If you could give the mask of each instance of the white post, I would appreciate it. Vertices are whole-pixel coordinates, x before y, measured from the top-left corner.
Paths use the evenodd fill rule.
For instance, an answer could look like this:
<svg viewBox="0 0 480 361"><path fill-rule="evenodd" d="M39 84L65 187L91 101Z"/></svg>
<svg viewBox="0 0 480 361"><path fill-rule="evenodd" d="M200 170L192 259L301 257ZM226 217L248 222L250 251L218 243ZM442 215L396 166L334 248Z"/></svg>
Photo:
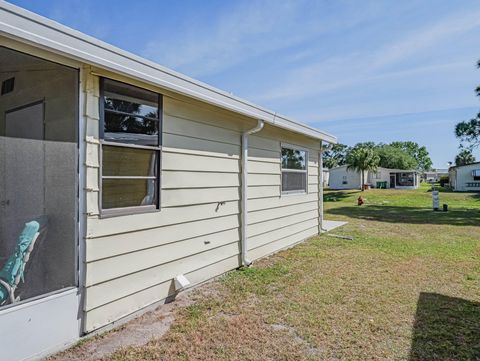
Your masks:
<svg viewBox="0 0 480 361"><path fill-rule="evenodd" d="M318 233L321 234L323 229L323 145L321 140L320 143L320 149L318 159L318 174L319 172L318 179Z"/></svg>
<svg viewBox="0 0 480 361"><path fill-rule="evenodd" d="M437 190L433 190L432 193L432 199L433 209L434 211L438 211L439 209L439 191Z"/></svg>

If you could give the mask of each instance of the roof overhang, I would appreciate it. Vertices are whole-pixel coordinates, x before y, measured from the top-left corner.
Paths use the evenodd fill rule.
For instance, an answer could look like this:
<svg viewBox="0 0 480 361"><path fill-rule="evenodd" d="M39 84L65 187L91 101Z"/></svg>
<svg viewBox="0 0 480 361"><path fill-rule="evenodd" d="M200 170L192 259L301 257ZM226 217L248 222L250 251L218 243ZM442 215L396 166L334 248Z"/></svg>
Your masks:
<svg viewBox="0 0 480 361"><path fill-rule="evenodd" d="M300 123L220 90L164 67L75 30L36 14L0 0L0 35L31 44L67 57L89 64L167 89L252 118L262 120L269 124L333 144L337 143L336 137L313 127Z"/></svg>
<svg viewBox="0 0 480 361"><path fill-rule="evenodd" d="M451 170L460 168L465 167L477 165L480 165L480 162L472 162L474 163L464 164L466 165L453 166L449 168L449 172Z"/></svg>

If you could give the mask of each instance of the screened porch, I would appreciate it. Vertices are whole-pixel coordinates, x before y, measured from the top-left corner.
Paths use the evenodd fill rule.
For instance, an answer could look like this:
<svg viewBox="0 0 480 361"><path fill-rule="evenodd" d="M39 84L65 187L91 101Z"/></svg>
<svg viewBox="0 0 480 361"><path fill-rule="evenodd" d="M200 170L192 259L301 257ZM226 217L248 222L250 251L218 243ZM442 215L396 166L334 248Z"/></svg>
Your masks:
<svg viewBox="0 0 480 361"><path fill-rule="evenodd" d="M0 47L0 81L1 85L0 106L0 310L18 305L77 285L77 259L78 141L78 70L4 47Z"/></svg>

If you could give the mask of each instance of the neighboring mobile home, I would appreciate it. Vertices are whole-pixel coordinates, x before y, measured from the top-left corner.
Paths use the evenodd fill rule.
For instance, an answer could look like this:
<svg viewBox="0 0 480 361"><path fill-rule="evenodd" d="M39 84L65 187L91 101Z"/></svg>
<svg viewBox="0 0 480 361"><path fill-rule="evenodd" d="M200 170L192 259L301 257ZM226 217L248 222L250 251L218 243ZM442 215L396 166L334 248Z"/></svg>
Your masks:
<svg viewBox="0 0 480 361"><path fill-rule="evenodd" d="M194 285L318 234L322 227L322 143L336 143L335 137L272 112L8 3L0 2L0 196L0 343L3 359L13 361L45 355L77 340L81 335L95 331L173 297L184 287Z"/></svg>
<svg viewBox="0 0 480 361"><path fill-rule="evenodd" d="M441 177L450 175L448 169L436 169L436 170L424 172L422 176L423 176L426 182L430 183L434 183L439 182Z"/></svg>
<svg viewBox="0 0 480 361"><path fill-rule="evenodd" d="M338 189L336 190L345 189L360 189L361 185L361 173L354 170L350 169L345 165L336 167L329 169L328 184L329 189ZM366 176L368 173L366 171Z"/></svg>
<svg viewBox="0 0 480 361"><path fill-rule="evenodd" d="M409 170L391 169L379 167L375 172L365 172L365 184L366 184L373 188L385 188L408 189L414 189L418 188L420 181L419 176L419 172L415 170ZM330 171L328 187L332 189L360 189L361 185L361 172L350 169L345 165L328 170Z"/></svg>
<svg viewBox="0 0 480 361"><path fill-rule="evenodd" d="M451 188L455 191L480 191L480 162L474 163L462 166L454 166L449 169L449 184Z"/></svg>

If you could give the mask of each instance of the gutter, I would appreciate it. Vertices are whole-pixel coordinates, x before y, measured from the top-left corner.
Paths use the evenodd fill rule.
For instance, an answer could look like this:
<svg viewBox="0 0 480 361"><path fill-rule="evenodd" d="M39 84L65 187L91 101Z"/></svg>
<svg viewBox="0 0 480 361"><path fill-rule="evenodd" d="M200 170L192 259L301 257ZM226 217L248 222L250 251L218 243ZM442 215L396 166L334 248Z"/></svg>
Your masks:
<svg viewBox="0 0 480 361"><path fill-rule="evenodd" d="M248 193L248 136L252 134L256 133L262 130L264 126L264 120L258 120L257 126L249 130L244 131L242 134L241 149L242 153L241 160L242 183L241 194L241 260L242 266L248 266L252 264L252 261L249 260L247 256L247 251L248 249L247 244L248 240L247 235L247 229L248 219L247 220L248 211L247 207Z"/></svg>
<svg viewBox="0 0 480 361"><path fill-rule="evenodd" d="M324 142L320 141L320 150L318 156L318 234L328 231L323 227L324 216L323 199L324 189L323 184L324 180L323 171L323 154L324 148L323 143Z"/></svg>
<svg viewBox="0 0 480 361"><path fill-rule="evenodd" d="M298 122L220 90L135 55L24 9L0 0L0 35L47 50L66 57L143 82L208 103L251 118L263 120L268 124L316 139L324 140L330 143L337 143L336 137L320 130Z"/></svg>

